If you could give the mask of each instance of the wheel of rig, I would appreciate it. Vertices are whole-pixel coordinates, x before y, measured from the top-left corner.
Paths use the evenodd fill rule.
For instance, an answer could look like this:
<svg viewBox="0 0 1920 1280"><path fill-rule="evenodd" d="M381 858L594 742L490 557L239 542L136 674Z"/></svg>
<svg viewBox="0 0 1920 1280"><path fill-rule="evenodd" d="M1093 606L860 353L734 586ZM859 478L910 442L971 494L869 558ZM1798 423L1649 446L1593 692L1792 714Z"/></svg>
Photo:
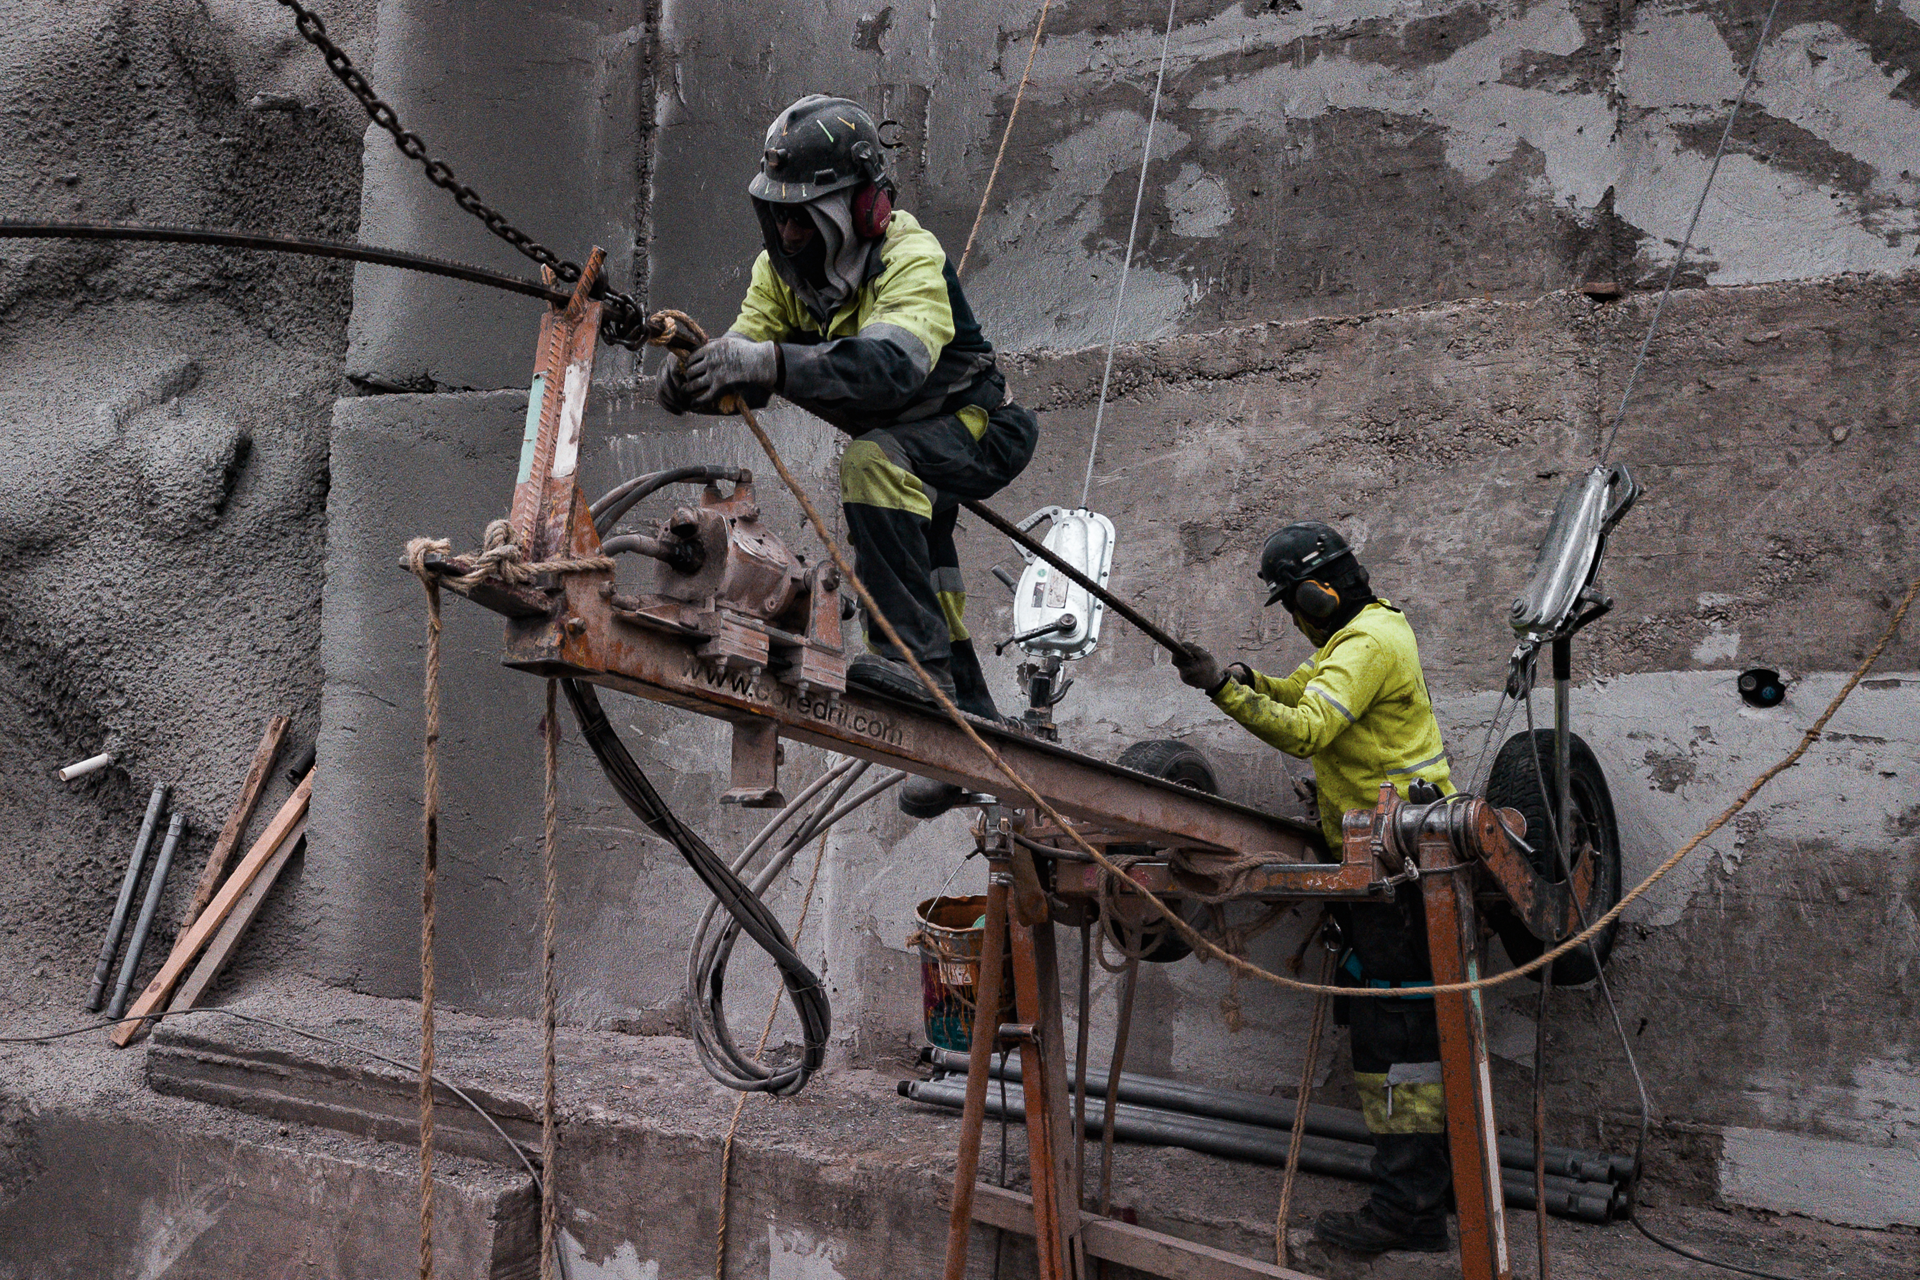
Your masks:
<svg viewBox="0 0 1920 1280"><path fill-rule="evenodd" d="M1512 736L1499 750L1490 772L1484 797L1495 806L1515 809L1525 816L1535 869L1555 883L1565 878L1554 852L1551 798L1558 791L1553 730L1541 729ZM1593 863L1592 887L1582 906L1587 920L1595 919L1618 902L1623 888L1618 824L1604 772L1590 747L1576 734L1570 740L1570 795L1573 814L1572 853L1575 874L1586 860ZM1617 929L1617 921L1585 948L1568 953L1552 965L1555 985L1575 985L1593 981L1610 956ZM1503 904L1489 910L1489 920L1515 965L1534 960L1547 949L1547 944L1533 935L1512 909Z"/></svg>
<svg viewBox="0 0 1920 1280"><path fill-rule="evenodd" d="M1164 779L1207 794L1218 794L1217 779L1205 755L1190 745L1176 740L1148 740L1131 745L1122 752L1117 763L1123 767ZM1145 929L1140 940L1144 961L1152 963L1172 963L1191 955L1191 945L1175 930L1163 922ZM1181 908L1182 918L1198 929L1206 919L1204 904L1189 903ZM1122 855L1146 854L1152 851L1151 847L1115 845L1109 852Z"/></svg>

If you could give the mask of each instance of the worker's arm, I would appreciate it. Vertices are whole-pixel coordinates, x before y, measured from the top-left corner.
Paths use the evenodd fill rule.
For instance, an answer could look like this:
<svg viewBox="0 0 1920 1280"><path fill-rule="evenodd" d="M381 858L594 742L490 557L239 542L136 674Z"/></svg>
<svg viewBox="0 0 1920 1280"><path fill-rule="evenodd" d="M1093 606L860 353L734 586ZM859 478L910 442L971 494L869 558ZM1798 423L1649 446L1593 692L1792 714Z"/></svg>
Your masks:
<svg viewBox="0 0 1920 1280"><path fill-rule="evenodd" d="M1310 661L1301 664L1287 677L1274 677L1248 668L1251 679L1249 683L1254 692L1288 707L1297 706L1304 690L1316 670L1315 665Z"/></svg>
<svg viewBox="0 0 1920 1280"><path fill-rule="evenodd" d="M1227 680L1212 696L1214 703L1257 737L1289 755L1307 759L1325 749L1368 710L1382 686L1390 658L1370 636L1356 635L1337 645L1318 664L1290 706L1279 699L1307 667L1282 681L1266 680L1275 697L1234 680Z"/></svg>
<svg viewBox="0 0 1920 1280"><path fill-rule="evenodd" d="M906 407L918 395L939 356L955 332L948 287L943 274L944 256L935 248L931 253L906 245L896 249L872 287L873 295L857 335L812 345L782 342L780 351L783 367L782 395L804 406L826 411L853 410L871 413Z"/></svg>

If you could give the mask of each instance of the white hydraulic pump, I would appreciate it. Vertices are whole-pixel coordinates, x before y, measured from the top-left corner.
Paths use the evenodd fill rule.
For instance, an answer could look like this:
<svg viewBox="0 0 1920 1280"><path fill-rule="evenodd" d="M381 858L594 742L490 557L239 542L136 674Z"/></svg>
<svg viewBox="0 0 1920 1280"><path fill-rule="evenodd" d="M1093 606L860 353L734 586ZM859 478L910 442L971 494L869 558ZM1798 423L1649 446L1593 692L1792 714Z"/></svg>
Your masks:
<svg viewBox="0 0 1920 1280"><path fill-rule="evenodd" d="M1036 555L1021 549L1027 565L1014 590L1012 642L1032 657L1077 660L1092 652L1098 641L1104 605ZM1044 519L1052 523L1041 544L1105 589L1113 562L1115 531L1110 518L1083 508L1072 510L1050 505L1030 515L1017 526L1025 533Z"/></svg>

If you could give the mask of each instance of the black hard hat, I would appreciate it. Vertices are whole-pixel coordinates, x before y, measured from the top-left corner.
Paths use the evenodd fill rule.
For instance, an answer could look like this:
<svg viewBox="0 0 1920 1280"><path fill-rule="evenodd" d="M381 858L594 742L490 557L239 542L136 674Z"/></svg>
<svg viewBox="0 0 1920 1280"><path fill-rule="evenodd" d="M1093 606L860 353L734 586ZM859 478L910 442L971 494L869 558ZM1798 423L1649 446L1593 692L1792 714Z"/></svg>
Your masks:
<svg viewBox="0 0 1920 1280"><path fill-rule="evenodd" d="M1269 537L1263 548L1258 576L1270 585L1271 591L1265 604L1269 606L1284 601L1299 583L1315 576L1341 558L1352 556L1351 548L1339 533L1324 523L1307 521L1289 524Z"/></svg>
<svg viewBox="0 0 1920 1280"><path fill-rule="evenodd" d="M847 99L815 94L802 97L779 114L767 130L759 173L749 182L749 194L757 199L776 204L804 204L836 191L880 180L886 170L877 126L868 112Z"/></svg>

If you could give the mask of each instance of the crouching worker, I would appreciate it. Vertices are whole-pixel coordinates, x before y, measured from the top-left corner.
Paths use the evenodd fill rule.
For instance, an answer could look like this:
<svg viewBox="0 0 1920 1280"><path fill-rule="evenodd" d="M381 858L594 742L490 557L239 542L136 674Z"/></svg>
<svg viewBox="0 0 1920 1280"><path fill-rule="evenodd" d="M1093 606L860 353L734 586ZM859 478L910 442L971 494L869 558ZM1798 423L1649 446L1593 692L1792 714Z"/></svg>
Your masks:
<svg viewBox="0 0 1920 1280"><path fill-rule="evenodd" d="M1224 669L1208 651L1193 645L1175 662L1185 683L1205 691L1217 706L1263 741L1314 766L1322 827L1331 848L1340 848L1344 812L1375 807L1382 783L1391 781L1403 796L1416 778L1451 793L1448 763L1423 676L1414 635L1403 613L1373 594L1367 572L1338 533L1324 523L1289 524L1266 541L1258 574L1270 587L1266 605L1283 604L1316 652L1284 679L1268 676L1237 662ZM1423 907L1418 885L1407 884L1388 902L1336 905L1332 912L1344 936L1343 982L1377 988L1406 989L1405 995L1348 999L1354 1077L1375 1142L1372 1198L1356 1211L1324 1214L1314 1226L1319 1239L1354 1251L1445 1250L1450 1176L1438 1034L1432 998L1418 989L1432 985Z"/></svg>
<svg viewBox="0 0 1920 1280"><path fill-rule="evenodd" d="M782 111L767 132L759 172L747 186L765 241L737 318L726 333L693 352L684 370L669 361L658 395L669 412L718 413L721 398L735 393L757 409L775 392L852 436L840 464L841 497L856 571L911 653L964 712L999 719L963 618L965 598L954 535L959 500L990 497L1019 475L1032 456L1038 431L1035 415L1015 403L939 241L907 212L894 209L877 127L867 112L845 99L809 94ZM850 663L849 681L883 693L932 701L873 618L867 619L869 653ZM923 781L909 793L945 786Z"/></svg>

